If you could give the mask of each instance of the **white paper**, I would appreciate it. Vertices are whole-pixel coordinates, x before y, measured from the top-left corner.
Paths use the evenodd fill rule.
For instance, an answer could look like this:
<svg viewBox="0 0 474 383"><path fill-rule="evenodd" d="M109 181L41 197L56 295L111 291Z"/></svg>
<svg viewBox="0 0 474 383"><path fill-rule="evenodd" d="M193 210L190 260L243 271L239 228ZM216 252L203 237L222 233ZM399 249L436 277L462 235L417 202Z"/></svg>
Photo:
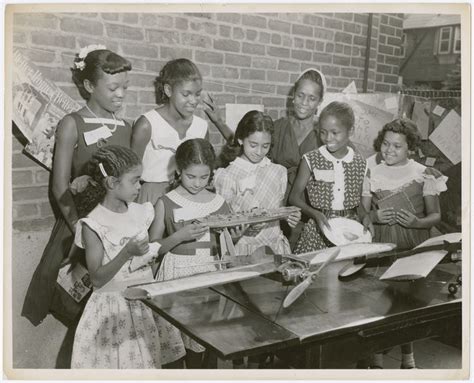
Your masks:
<svg viewBox="0 0 474 383"><path fill-rule="evenodd" d="M236 130L238 124L242 118L246 113L250 111L255 110L262 112L264 111L264 106L257 104L226 104L226 123L229 128L234 131Z"/></svg>
<svg viewBox="0 0 474 383"><path fill-rule="evenodd" d="M390 97L385 99L385 107L389 110L394 109L398 109L398 98L396 97Z"/></svg>
<svg viewBox="0 0 474 383"><path fill-rule="evenodd" d="M423 140L428 139L429 133L429 116L431 105L431 101L423 102L415 101L414 106L412 117L413 122L415 122Z"/></svg>
<svg viewBox="0 0 474 383"><path fill-rule="evenodd" d="M432 113L440 117L441 117L445 110L446 109L438 105L435 105L437 106L433 109Z"/></svg>
<svg viewBox="0 0 474 383"><path fill-rule="evenodd" d="M57 281L60 286L77 302L79 302L88 294L92 287L89 276L88 271L80 264L76 264L71 271L70 269L71 265L67 265L63 267L59 270Z"/></svg>
<svg viewBox="0 0 474 383"><path fill-rule="evenodd" d="M354 81L352 81L343 91L342 89L342 93L347 94L358 94L356 85Z"/></svg>
<svg viewBox="0 0 474 383"><path fill-rule="evenodd" d="M432 157L427 157L425 161L425 165L430 167L434 166L435 162L436 162L436 158Z"/></svg>
<svg viewBox="0 0 474 383"><path fill-rule="evenodd" d="M418 153L420 158L424 158L425 157L423 152L422 152L421 148L418 148Z"/></svg>
<svg viewBox="0 0 474 383"><path fill-rule="evenodd" d="M380 278L380 280L392 279L399 280L409 280L422 278L426 277L443 258L447 253L447 251L431 251L413 255L405 258L401 258L395 261L385 272Z"/></svg>
<svg viewBox="0 0 474 383"><path fill-rule="evenodd" d="M437 146L450 161L455 165L461 161L461 156L462 152L461 147L461 117L452 109L441 122L431 135L429 137L433 144Z"/></svg>
<svg viewBox="0 0 474 383"><path fill-rule="evenodd" d="M91 145L97 142L101 139L106 139L112 136L111 130L104 126L102 126L98 128L91 131L85 132L84 133L84 139L87 146Z"/></svg>

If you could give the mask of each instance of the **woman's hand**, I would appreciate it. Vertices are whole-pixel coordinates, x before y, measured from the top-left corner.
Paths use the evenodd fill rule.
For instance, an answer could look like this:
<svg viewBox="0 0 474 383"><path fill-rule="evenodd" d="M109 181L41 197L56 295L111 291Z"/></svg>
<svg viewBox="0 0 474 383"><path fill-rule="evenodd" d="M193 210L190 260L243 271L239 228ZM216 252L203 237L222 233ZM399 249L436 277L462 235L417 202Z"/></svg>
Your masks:
<svg viewBox="0 0 474 383"><path fill-rule="evenodd" d="M321 212L316 210L313 214L312 216L315 221L322 231L325 227L326 228L329 230L331 229L330 225L326 216Z"/></svg>
<svg viewBox="0 0 474 383"><path fill-rule="evenodd" d="M301 211L291 213L287 218L287 222L288 224L291 228L295 228L300 221L301 219Z"/></svg>
<svg viewBox="0 0 474 383"><path fill-rule="evenodd" d="M400 209L402 210L396 212L395 215L395 222L407 228L414 228L418 227L418 225L419 219L412 213L404 209Z"/></svg>
<svg viewBox="0 0 474 383"><path fill-rule="evenodd" d="M148 236L145 237L140 239L139 239L138 236L134 237L129 241L125 247L127 252L130 256L141 256L147 253L149 250Z"/></svg>
<svg viewBox="0 0 474 383"><path fill-rule="evenodd" d="M375 211L375 212L377 223L393 225L396 221L396 213L393 208L385 208L383 209L379 209Z"/></svg>
<svg viewBox="0 0 474 383"><path fill-rule="evenodd" d="M182 243L183 242L198 239L204 235L208 230L208 227L203 225L204 224L196 223L193 223L186 225L177 232Z"/></svg>

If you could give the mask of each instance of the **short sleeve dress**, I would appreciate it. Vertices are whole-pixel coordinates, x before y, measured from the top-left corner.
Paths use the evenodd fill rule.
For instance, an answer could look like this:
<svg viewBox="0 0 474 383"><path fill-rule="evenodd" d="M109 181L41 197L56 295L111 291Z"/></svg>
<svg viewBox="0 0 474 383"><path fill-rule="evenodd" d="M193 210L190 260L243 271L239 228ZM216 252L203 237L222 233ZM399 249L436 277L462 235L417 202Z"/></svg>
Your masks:
<svg viewBox="0 0 474 383"><path fill-rule="evenodd" d="M268 158L264 158L259 164L253 164L238 157L225 168L217 169L214 179L214 185L218 194L222 195L229 205L233 212L249 211L255 207L259 208L272 209L283 206L287 182L287 172L283 166L272 163ZM251 254L260 246L270 246L275 253L282 254L290 254L290 246L277 221L267 223L263 229L255 236L242 236L235 246L237 254Z"/></svg>
<svg viewBox="0 0 474 383"><path fill-rule="evenodd" d="M447 190L446 184L447 178L435 169L429 168L411 159L403 166L389 166L383 161L370 169L364 182L363 195L372 197L372 206L376 209L392 207L398 210L402 208L411 212L420 218L425 216L424 196L437 196L442 192ZM401 250L411 249L428 239L430 235L429 229L422 229L406 228L398 224L390 225L374 223L375 234L374 242L387 242L397 244L397 248Z"/></svg>
<svg viewBox="0 0 474 383"><path fill-rule="evenodd" d="M132 272L128 271L131 259L126 262L112 279L100 288L94 289L87 303L76 330L73 348L71 368L102 368L106 369L151 368L160 368L161 364L159 332L151 309L138 300L126 300L122 295L123 288L128 284L154 281L151 266ZM154 214L153 206L149 203L142 205L130 203L126 213L116 213L99 204L87 217L79 221L75 239L76 246L84 248L82 233L83 226L86 225L97 234L103 244L104 254L102 265L107 264L115 258L132 237L147 231L153 220Z"/></svg>
<svg viewBox="0 0 474 383"><path fill-rule="evenodd" d="M73 242L73 236L62 215L57 220L54 226L50 237L41 259L34 273L26 294L21 315L29 319L32 324L36 326L41 323L49 312L66 326L74 326L77 322L87 300L86 296L79 304L60 286L56 282L61 262L67 256ZM131 132L131 126L124 120L101 119L84 117L75 111L69 115L75 119L78 139L74 150L72 159L71 180L86 173L85 166L92 156L100 147L110 145L119 145L130 148ZM109 138L88 145L85 139L87 133L102 127L104 125L110 129L111 134Z"/></svg>

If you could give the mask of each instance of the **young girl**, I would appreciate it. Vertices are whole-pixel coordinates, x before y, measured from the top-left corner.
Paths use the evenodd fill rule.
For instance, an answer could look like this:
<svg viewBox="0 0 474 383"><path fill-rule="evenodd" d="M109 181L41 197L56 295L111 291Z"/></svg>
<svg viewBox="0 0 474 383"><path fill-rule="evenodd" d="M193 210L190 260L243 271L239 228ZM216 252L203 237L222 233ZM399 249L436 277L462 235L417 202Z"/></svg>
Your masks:
<svg viewBox="0 0 474 383"><path fill-rule="evenodd" d="M366 169L366 163L360 154L356 152L349 146L349 140L354 128L354 113L348 104L337 102L331 102L321 113L319 121L321 139L324 145L304 155L299 167L297 176L289 198L290 203L301 208L303 212L310 217L304 228L295 250L296 253L302 253L324 248L330 246L329 242L325 239L322 233L322 226L328 226L328 218L343 217L357 219L358 215L356 209L359 204L362 185ZM307 203L304 194L306 188L310 204Z"/></svg>
<svg viewBox="0 0 474 383"><path fill-rule="evenodd" d="M61 214L56 223L39 265L34 274L27 292L22 312L35 326L42 322L49 311L67 326L76 324L86 298L79 304L56 283L60 266L69 253L78 216L77 206L69 187L71 180L84 174L86 164L99 147L114 144L130 146L131 128L125 121L116 117L115 113L120 110L128 85L127 72L132 69L129 61L101 46L84 47L76 58L73 70L73 77L81 92L87 100L86 106L78 111L65 116L60 122L56 132L52 177L52 192Z"/></svg>
<svg viewBox="0 0 474 383"><path fill-rule="evenodd" d="M165 254L158 273L158 280L166 280L179 278L199 273L216 270L215 265L210 264L217 253L216 236L211 234L208 228L200 224L188 224L188 222L211 214L222 214L230 212L228 206L222 197L207 190L215 164L215 153L210 143L204 139L191 139L180 144L176 151L177 178L176 183L176 188L164 195L157 203L155 207L155 219L149 231L150 239L157 242L166 237L166 241L162 243L159 254ZM159 316L158 323L166 329L167 342L176 352L167 352L163 346L163 359L167 364L177 360L179 355L186 349L186 364L188 368L200 368L204 348Z"/></svg>
<svg viewBox="0 0 474 383"><path fill-rule="evenodd" d="M259 111L251 111L246 113L238 125L233 139L224 150L223 156L225 168L221 168L216 171L214 185L218 194L222 195L234 212L248 211L256 207L260 208L271 209L283 206L287 183L287 172L283 166L272 163L267 156L272 143L273 123L270 117ZM248 229L236 245L236 254L252 254L259 246L270 246L275 253L282 254L290 254L290 248L287 238L283 235L278 221L260 225L256 225ZM300 213L294 213L288 219L289 224L293 227L299 222Z"/></svg>
<svg viewBox="0 0 474 383"><path fill-rule="evenodd" d="M428 239L430 235L430 228L439 223L441 217L438 197L440 193L446 190L446 177L433 168L428 168L408 158L409 152L417 150L420 140L420 136L414 123L407 119L397 119L385 125L374 142L374 149L382 154L382 162L371 167L364 182L361 202L365 210L370 213L364 217L364 226L368 228L373 224L375 242L388 242L396 244L399 251L411 249ZM402 368L415 368L412 343L402 345ZM376 354L370 364L375 368L382 368L383 364L382 354Z"/></svg>
<svg viewBox="0 0 474 383"><path fill-rule="evenodd" d="M96 206L86 217L78 221L75 239L75 244L85 250L87 266L93 288L93 292L87 303L76 330L74 342L71 368L160 368L160 345L158 331L151 310L140 301L128 301L122 296L123 282L131 283L148 282L153 281L151 266L131 273L129 269L131 259L145 254L149 251L148 237L145 235L153 220L154 214L153 207L149 202L142 205L132 202L137 196L140 189L140 179L142 168L139 158L132 150L119 146L111 145L96 152L90 161L88 172L92 179L91 183L84 192L89 207Z"/></svg>
<svg viewBox="0 0 474 383"><path fill-rule="evenodd" d="M142 178L145 182L139 196L139 202L150 201L155 205L158 199L168 190L176 169L176 164L174 158L176 150L180 143L193 138L208 138L208 125L206 121L194 114L198 105L201 101L202 85L202 77L196 65L187 59L182 58L168 62L160 72L156 82L156 90L158 107L146 113L138 119L134 125L131 146L143 160L144 169ZM223 134L228 136L230 132L225 125L219 124L219 129L224 129Z"/></svg>

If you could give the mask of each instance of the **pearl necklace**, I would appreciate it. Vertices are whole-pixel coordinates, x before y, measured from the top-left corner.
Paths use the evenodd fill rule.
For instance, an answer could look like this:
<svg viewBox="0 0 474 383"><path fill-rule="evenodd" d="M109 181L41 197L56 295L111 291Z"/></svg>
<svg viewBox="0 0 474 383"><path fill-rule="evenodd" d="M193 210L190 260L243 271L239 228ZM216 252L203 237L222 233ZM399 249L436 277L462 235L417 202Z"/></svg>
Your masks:
<svg viewBox="0 0 474 383"><path fill-rule="evenodd" d="M107 126L101 121L103 127L108 129L113 133L116 131L117 127L117 120L115 115L112 111L111 113L114 121L114 128L112 129ZM91 109L86 102L86 105L85 105L88 111L98 120L103 120L97 116Z"/></svg>

